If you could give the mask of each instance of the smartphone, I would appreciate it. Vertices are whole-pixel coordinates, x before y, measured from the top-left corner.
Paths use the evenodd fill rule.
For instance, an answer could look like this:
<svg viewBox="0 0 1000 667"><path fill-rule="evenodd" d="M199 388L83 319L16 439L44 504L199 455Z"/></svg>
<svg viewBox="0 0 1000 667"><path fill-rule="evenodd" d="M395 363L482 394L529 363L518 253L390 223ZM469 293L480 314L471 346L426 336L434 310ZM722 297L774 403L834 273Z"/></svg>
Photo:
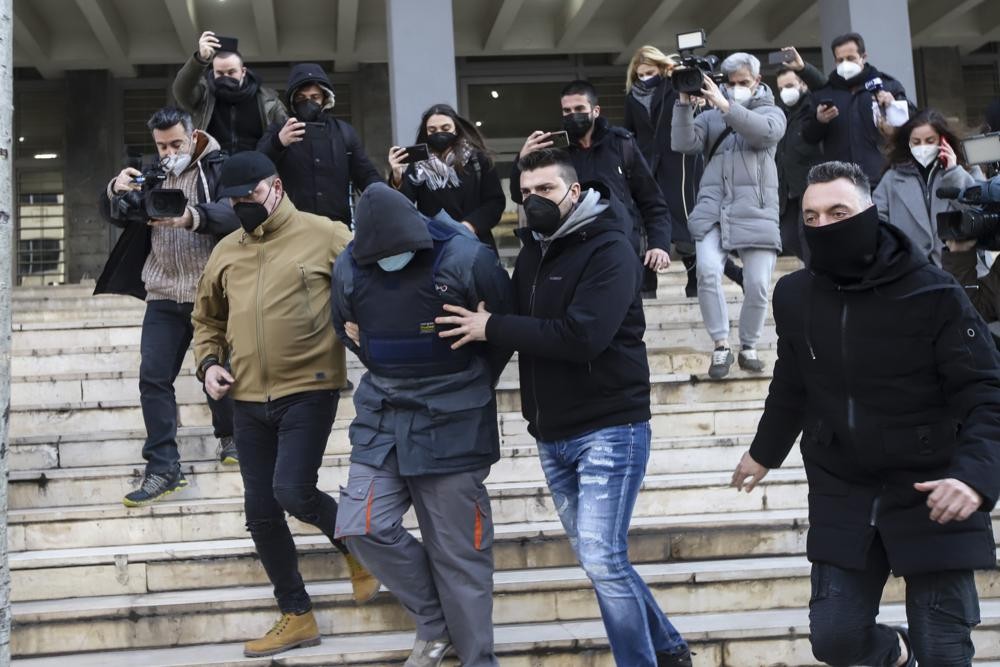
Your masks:
<svg viewBox="0 0 1000 667"><path fill-rule="evenodd" d="M403 163L406 164L427 160L429 159L429 151L427 143L422 143L406 147L405 149L407 156Z"/></svg>
<svg viewBox="0 0 1000 667"><path fill-rule="evenodd" d="M567 131L557 131L550 133L548 140L552 142L552 146L549 148L567 148L570 144Z"/></svg>
<svg viewBox="0 0 1000 667"><path fill-rule="evenodd" d="M302 138L310 140L323 139L327 137L326 124L318 122L305 122L305 132Z"/></svg>
<svg viewBox="0 0 1000 667"><path fill-rule="evenodd" d="M218 51L225 52L238 53L238 39L234 37L216 36L215 37L220 45Z"/></svg>
<svg viewBox="0 0 1000 667"><path fill-rule="evenodd" d="M835 107L834 99L830 98L820 100L819 105L821 107Z"/></svg>
<svg viewBox="0 0 1000 667"><path fill-rule="evenodd" d="M794 53L791 51L773 51L768 54L768 63L772 65L778 65L794 61Z"/></svg>
<svg viewBox="0 0 1000 667"><path fill-rule="evenodd" d="M949 147L951 146L944 136L941 136L940 140L939 155L938 162L940 167L946 167L946 161L944 157L940 155L940 148Z"/></svg>

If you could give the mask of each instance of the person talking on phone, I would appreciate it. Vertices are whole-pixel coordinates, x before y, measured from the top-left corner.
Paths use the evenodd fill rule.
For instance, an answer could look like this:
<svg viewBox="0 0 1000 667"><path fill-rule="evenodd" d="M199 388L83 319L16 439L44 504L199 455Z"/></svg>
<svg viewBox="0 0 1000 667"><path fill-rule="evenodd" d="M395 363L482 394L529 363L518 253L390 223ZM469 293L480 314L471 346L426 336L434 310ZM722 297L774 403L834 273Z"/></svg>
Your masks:
<svg viewBox="0 0 1000 667"><path fill-rule="evenodd" d="M823 145L825 159L860 164L872 185L877 184L882 174L884 159L883 151L889 126L903 125L911 109L906 102L906 91L901 83L890 75L880 71L868 62L864 39L858 33L848 33L833 39L831 47L836 63L836 70L828 75L828 84L812 93L817 101L815 116L808 119L802 130L802 137L809 143Z"/></svg>
<svg viewBox="0 0 1000 667"><path fill-rule="evenodd" d="M298 63L291 68L284 98L292 117L283 123L271 123L256 148L269 157L276 165L289 197L299 210L324 216L351 226L352 220L350 197L354 190L362 192L373 183L382 181L378 171L370 160L355 129L350 124L334 117L335 93L326 73L317 63Z"/></svg>
<svg viewBox="0 0 1000 667"><path fill-rule="evenodd" d="M506 205L506 198L483 136L471 122L461 116L448 104L435 104L423 113L413 147L391 146L387 160L391 169L390 184L414 202L421 213L429 217L459 224L483 243L495 249L496 244L491 231L499 222Z"/></svg>
<svg viewBox="0 0 1000 667"><path fill-rule="evenodd" d="M936 266L941 267L943 243L938 234L937 217L938 213L961 210L954 199L943 199L937 196L938 189L942 187L964 189L983 176L977 168L970 168L965 159L961 143L940 113L933 109L927 109L917 114L897 130L890 145L886 170L872 196L881 219L903 231L918 250Z"/></svg>

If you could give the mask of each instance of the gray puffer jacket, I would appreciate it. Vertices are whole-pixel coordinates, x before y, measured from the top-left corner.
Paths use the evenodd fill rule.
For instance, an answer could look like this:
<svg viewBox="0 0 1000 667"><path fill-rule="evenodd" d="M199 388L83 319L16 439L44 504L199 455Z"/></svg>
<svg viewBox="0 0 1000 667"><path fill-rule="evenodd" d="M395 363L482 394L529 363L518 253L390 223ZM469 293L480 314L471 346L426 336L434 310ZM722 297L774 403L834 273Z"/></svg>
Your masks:
<svg viewBox="0 0 1000 667"><path fill-rule="evenodd" d="M694 241L702 240L715 224L720 224L723 249L730 250L740 248L760 248L780 250L778 180L775 162L776 146L784 135L786 120L783 111L774 104L773 94L766 85L761 84L746 106L733 103L726 114L714 108L695 117L693 105L679 102L674 106L670 145L674 151L689 154L704 153L706 157L720 135L729 127L734 129L720 144L711 160L707 162L700 186L697 203L687 222Z"/></svg>
<svg viewBox="0 0 1000 667"><path fill-rule="evenodd" d="M963 189L972 185L977 177L982 178L982 173L977 166L971 174L959 165L943 170L936 166L925 177L914 162L895 165L884 174L873 194L873 199L881 219L903 231L917 249L936 266L942 266L942 251L943 243L938 236L937 213L961 210L956 201L938 198L936 194L939 187L953 187Z"/></svg>

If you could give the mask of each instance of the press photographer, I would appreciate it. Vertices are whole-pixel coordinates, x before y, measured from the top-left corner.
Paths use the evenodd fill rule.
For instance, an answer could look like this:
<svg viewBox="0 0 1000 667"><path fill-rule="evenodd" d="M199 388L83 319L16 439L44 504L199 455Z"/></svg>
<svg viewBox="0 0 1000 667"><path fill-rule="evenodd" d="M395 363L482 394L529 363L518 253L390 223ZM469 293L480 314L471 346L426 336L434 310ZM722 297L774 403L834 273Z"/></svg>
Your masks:
<svg viewBox="0 0 1000 667"><path fill-rule="evenodd" d="M123 502L128 508L148 504L186 486L176 441L177 409L173 386L193 335L191 316L195 292L204 267L217 241L241 225L229 203L216 203L220 173L225 158L217 141L206 133L194 130L191 115L175 107L166 107L154 113L148 122L160 161L142 171L132 166L124 168L109 184L99 199L99 208L109 223L124 229L97 283L95 294L112 293L135 296L148 302L141 333L139 384L142 411L147 433L142 453L147 462L140 487L125 496ZM215 435L219 440L219 458L224 463L238 463L233 439L231 400L209 401Z"/></svg>

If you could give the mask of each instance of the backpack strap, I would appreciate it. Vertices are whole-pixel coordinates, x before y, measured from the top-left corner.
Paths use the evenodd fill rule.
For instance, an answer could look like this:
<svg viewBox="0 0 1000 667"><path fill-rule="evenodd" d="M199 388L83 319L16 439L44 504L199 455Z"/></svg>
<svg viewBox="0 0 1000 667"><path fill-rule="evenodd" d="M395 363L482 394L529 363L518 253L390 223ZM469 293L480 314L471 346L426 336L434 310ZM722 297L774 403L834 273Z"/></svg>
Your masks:
<svg viewBox="0 0 1000 667"><path fill-rule="evenodd" d="M717 138L706 157L705 162L705 167L706 167L718 150L725 139L734 131L731 126L727 126Z"/></svg>

